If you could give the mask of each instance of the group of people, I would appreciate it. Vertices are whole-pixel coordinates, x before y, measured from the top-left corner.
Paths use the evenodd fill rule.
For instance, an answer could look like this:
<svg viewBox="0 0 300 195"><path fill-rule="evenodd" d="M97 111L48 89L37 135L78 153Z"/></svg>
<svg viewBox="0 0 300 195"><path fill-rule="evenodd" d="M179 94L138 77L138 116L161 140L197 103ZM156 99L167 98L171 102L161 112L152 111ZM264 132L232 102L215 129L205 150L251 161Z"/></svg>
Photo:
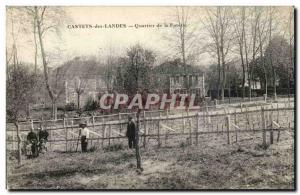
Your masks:
<svg viewBox="0 0 300 195"><path fill-rule="evenodd" d="M27 138L27 142L25 148L25 155L27 155L29 157L38 157L39 155L39 153L41 153L47 150L46 144L48 140L49 133L41 127L36 134L33 130L33 129L28 133ZM31 154L28 154L27 151L27 146L31 147L30 148Z"/></svg>
<svg viewBox="0 0 300 195"><path fill-rule="evenodd" d="M136 144L135 134L136 129L136 125L132 117L130 116L129 115L128 120L127 127L126 136L128 139L128 145L130 149L135 148ZM84 122L83 122L79 124L80 129L81 143L81 148L82 152L87 152L89 135L89 131L91 131L87 128L87 124Z"/></svg>
<svg viewBox="0 0 300 195"><path fill-rule="evenodd" d="M46 150L47 150L46 144L48 140L49 133L41 127L38 132L39 133L36 133L32 130L28 133L27 138L27 144L31 149L31 154L27 156L35 157L38 157L40 153ZM128 137L128 145L130 149L135 148L136 143L135 134L136 129L136 125L131 115L128 119L127 129L126 134L127 139ZM80 138L81 142L81 151L83 152L87 152L88 150L88 144L89 134L90 130L87 128L87 124L85 122L81 122L79 125L80 130L79 133Z"/></svg>

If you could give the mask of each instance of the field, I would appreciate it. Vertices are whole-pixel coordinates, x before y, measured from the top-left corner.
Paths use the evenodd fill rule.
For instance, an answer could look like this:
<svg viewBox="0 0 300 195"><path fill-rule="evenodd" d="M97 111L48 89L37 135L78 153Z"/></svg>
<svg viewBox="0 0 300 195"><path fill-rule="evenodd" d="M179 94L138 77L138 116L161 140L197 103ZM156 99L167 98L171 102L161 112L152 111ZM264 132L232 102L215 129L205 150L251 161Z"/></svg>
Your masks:
<svg viewBox="0 0 300 195"><path fill-rule="evenodd" d="M225 136L217 135L219 136L200 137L200 144L197 146L192 146L180 145L176 147L163 147L159 148L155 147L141 149L143 173L136 172L135 163L135 151L124 148L116 151L98 150L89 153L57 152L53 151L43 155L36 159L26 159L24 163L21 167L17 167L15 158L8 156L8 175L7 180L9 189L294 189L294 154L293 131L284 131L281 136L280 142L274 144L265 150L261 148L261 133L253 135L251 139L240 139L239 143L229 145L225 143L219 143Z"/></svg>
<svg viewBox="0 0 300 195"><path fill-rule="evenodd" d="M52 142L48 144L49 151L34 159L23 159L23 165L17 166L16 157L13 151L7 149L7 184L9 189L294 189L294 114L293 105L288 106L284 103L278 104L263 104L265 111L258 107L256 102L245 106L238 105L227 109L216 109L196 115L191 112L189 116L173 113L166 115L152 115L146 118L146 123L141 120L141 131L148 130L141 134L141 142L142 172L136 170L135 151L127 149L126 138L119 135L125 134L126 124L119 120L113 119L100 124L94 123L90 127L97 135L89 142L91 151L87 153L75 152L77 128L57 128L50 131L57 132L51 136ZM65 139L61 136L71 134L75 136ZM267 148L263 145L265 137Z"/></svg>

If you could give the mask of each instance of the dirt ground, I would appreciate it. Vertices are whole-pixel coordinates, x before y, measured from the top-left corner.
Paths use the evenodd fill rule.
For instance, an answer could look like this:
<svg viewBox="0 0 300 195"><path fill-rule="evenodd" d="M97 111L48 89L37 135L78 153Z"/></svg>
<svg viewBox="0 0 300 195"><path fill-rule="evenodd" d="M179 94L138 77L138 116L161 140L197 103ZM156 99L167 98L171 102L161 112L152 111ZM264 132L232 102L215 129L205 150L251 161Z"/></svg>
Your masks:
<svg viewBox="0 0 300 195"><path fill-rule="evenodd" d="M135 151L124 148L115 151L99 150L87 153L61 152L48 152L35 159L24 159L21 167L16 166L16 158L11 154L7 154L7 185L8 189L294 189L294 150L293 131L290 130L286 132L282 132L278 143L276 142L265 150L261 146L261 132L250 136L248 135L240 138L238 143L233 143L230 145L219 141L225 139L225 135L210 135L200 138L198 146L188 146L184 144L179 144L178 146L157 148L157 146L152 146L148 148L141 148L142 164L144 171L140 173L136 171L136 166Z"/></svg>

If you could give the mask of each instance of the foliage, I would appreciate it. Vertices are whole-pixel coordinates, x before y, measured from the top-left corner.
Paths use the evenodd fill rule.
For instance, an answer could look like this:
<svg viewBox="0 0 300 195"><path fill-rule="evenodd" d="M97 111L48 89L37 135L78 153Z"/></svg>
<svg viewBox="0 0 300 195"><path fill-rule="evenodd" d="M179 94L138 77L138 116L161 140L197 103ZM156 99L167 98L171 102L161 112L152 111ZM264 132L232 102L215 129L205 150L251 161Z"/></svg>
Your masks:
<svg viewBox="0 0 300 195"><path fill-rule="evenodd" d="M98 102L91 97L90 96L85 104L84 109L86 111L91 111L95 110L99 108L99 106Z"/></svg>
<svg viewBox="0 0 300 195"><path fill-rule="evenodd" d="M74 102L70 102L72 103L67 103L65 106L65 110L68 111L72 111L76 110L76 106Z"/></svg>
<svg viewBox="0 0 300 195"><path fill-rule="evenodd" d="M123 150L124 148L125 147L121 144L112 144L114 145L105 146L103 149L106 151L114 151Z"/></svg>
<svg viewBox="0 0 300 195"><path fill-rule="evenodd" d="M264 86L264 82L265 78L264 72L262 64L262 60L264 60L267 75L268 79L268 85L272 85L271 82L273 77L272 70L271 59L274 66L276 72L276 76L279 82L279 86L283 87L287 87L289 79L293 82L293 76L294 68L293 61L291 65L291 62L289 58L289 52L292 46L288 44L286 40L282 37L278 36L275 36L267 46L264 52L264 55L262 59L258 58L257 58L253 61L251 61L249 65L253 68L253 74L252 76L253 80L259 80L262 82L262 86Z"/></svg>
<svg viewBox="0 0 300 195"><path fill-rule="evenodd" d="M290 80L293 80L294 64L293 55L292 58L292 63L291 61L289 53L291 50L294 51L293 46L289 45L287 41L282 37L278 36L275 36L267 46L264 54L265 58L266 65L270 70L271 68L271 59L276 71L276 76L278 77L280 86L285 87L289 86L287 82Z"/></svg>
<svg viewBox="0 0 300 195"><path fill-rule="evenodd" d="M131 47L127 50L127 55L123 60L124 70L124 76L123 74L124 82L124 89L130 93L132 94L134 93L139 89L145 89L149 88L151 81L150 75L149 73L152 68L155 61L155 56L153 52L153 51L144 48L140 45L138 44Z"/></svg>
<svg viewBox="0 0 300 195"><path fill-rule="evenodd" d="M6 96L7 104L6 108L8 116L8 119L11 120L15 121L26 116L29 108L29 104L33 102L34 90L36 76L35 78L33 71L30 70L30 68L22 64L16 64L15 66L11 65L8 66L7 75Z"/></svg>

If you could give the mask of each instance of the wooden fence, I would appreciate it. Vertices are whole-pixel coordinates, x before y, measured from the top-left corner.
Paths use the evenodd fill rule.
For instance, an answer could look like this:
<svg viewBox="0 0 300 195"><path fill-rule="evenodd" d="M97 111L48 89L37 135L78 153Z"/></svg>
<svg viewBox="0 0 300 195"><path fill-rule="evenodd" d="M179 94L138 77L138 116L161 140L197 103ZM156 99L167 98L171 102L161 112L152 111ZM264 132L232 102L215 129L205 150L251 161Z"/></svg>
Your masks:
<svg viewBox="0 0 300 195"><path fill-rule="evenodd" d="M249 105L240 103L235 105L223 106L216 107L212 106L201 107L199 110L193 111L186 110L180 111L145 111L141 112L140 121L141 146L145 147L155 145L159 147L164 146L171 146L181 144L199 144L204 136L210 136L214 135L219 136L221 140L229 144L233 142L238 142L240 135L247 133L255 133L262 132L262 140L265 145L267 142L267 132L269 132L270 143L274 143L274 132L277 132L277 141L280 136L280 131L294 127L294 103L290 101L284 101L275 103L258 103ZM28 133L31 129L37 130L41 126L49 132L49 136L48 149L52 150L69 151L73 151L77 148L79 137L79 124L82 118L65 118L56 120L32 120L28 122L20 123L21 135L22 141L25 141ZM103 148L117 144L127 145L127 140L125 136L128 116L131 115L136 119L135 113L118 113L120 114L98 116L84 117L88 122L88 127L90 131L89 147ZM16 150L16 130L11 128L7 127L7 137L6 141L8 150Z"/></svg>

